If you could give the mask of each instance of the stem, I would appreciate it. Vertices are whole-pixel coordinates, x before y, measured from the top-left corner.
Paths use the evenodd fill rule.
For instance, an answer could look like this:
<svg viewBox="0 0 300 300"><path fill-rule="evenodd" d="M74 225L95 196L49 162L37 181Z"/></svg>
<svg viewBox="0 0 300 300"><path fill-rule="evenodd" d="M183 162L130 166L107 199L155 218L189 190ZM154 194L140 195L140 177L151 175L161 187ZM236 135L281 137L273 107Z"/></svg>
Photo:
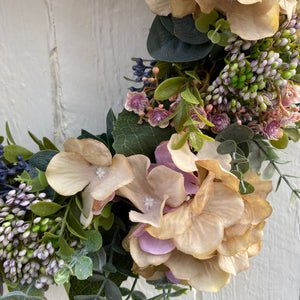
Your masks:
<svg viewBox="0 0 300 300"><path fill-rule="evenodd" d="M67 208L65 212L64 217L62 221L62 225L60 231L59 236L62 236L64 232L64 230L66 226L66 221L69 211L70 211L71 201L70 201L67 206Z"/></svg>
<svg viewBox="0 0 300 300"><path fill-rule="evenodd" d="M135 278L134 282L133 283L129 294L126 298L125 300L129 300L132 293L133 292L138 279L139 278Z"/></svg>
<svg viewBox="0 0 300 300"><path fill-rule="evenodd" d="M107 279L108 278L105 278L101 285L101 286L97 294L97 296L100 296L103 289L104 289Z"/></svg>
<svg viewBox="0 0 300 300"><path fill-rule="evenodd" d="M280 170L276 164L275 160L269 157L268 153L265 150L257 141L253 140L260 150L265 154L269 161L272 165L278 174L285 182L292 191L297 197L299 199L300 199L300 195L298 191L294 188L285 175L282 174Z"/></svg>

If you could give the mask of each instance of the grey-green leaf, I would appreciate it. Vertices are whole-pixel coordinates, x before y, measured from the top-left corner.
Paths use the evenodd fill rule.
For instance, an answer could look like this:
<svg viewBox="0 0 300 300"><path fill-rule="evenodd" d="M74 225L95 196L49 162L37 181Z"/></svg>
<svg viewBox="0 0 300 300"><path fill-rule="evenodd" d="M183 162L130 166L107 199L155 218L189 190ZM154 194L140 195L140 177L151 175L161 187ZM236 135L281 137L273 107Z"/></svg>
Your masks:
<svg viewBox="0 0 300 300"><path fill-rule="evenodd" d="M87 256L83 256L79 258L75 265L75 271L74 269L75 275L79 280L84 280L86 279L93 274L93 264L91 258L90 258Z"/></svg>
<svg viewBox="0 0 300 300"><path fill-rule="evenodd" d="M113 281L109 280L107 280L105 287L105 295L108 300L122 300L122 296L119 288Z"/></svg>

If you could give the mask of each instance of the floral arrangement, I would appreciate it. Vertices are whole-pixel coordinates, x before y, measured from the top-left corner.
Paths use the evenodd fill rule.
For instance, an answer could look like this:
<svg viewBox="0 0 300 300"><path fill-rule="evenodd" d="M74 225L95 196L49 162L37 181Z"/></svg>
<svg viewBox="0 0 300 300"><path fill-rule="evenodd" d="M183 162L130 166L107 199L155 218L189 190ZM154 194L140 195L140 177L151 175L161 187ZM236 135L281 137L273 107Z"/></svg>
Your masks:
<svg viewBox="0 0 300 300"><path fill-rule="evenodd" d="M17 144L7 124L5 137L0 137L0 268L3 281L11 291L0 299L44 299L44 292L51 284L63 284L70 299L147 299L143 293L134 289L139 276L146 278L148 283L156 288L158 294L150 300L168 299L182 295L191 287L200 291L217 292L230 282L231 277L249 268L249 258L258 254L262 246L263 228L273 209L265 198L272 190L271 178L276 171L279 176L276 190L283 180L291 188L291 201L300 197L299 192L280 171L278 151L299 140L300 116L299 110L300 92L299 46L297 32L300 27L300 12L296 12L297 1L190 1L146 0L147 5L157 15L150 29L147 44L152 60L134 59L134 86L130 87L125 102L125 108L117 117L109 110L106 121L107 132L98 135L82 130L78 137L71 137L64 142L62 151L47 138L40 139L28 132L40 149L34 153ZM132 289L121 287L122 282L129 277L135 278Z"/></svg>

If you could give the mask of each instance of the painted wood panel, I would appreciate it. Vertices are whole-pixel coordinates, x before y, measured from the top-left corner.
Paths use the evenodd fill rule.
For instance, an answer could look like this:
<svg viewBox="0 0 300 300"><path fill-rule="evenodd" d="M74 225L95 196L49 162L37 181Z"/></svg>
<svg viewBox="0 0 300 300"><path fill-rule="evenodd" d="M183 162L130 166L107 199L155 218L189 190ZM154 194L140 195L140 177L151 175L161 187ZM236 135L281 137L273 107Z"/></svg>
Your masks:
<svg viewBox="0 0 300 300"><path fill-rule="evenodd" d="M140 57L149 58L146 49L146 38L148 29L154 16L147 8L143 0L25 0L1 0L0 8L0 135L4 134L4 121L10 119L10 126L18 143L34 149L33 143L27 138L26 130L31 130L39 137L46 136L53 138L60 146L67 137L78 135L82 127L93 133L99 133L105 129L105 115L111 106L117 114L122 108L129 83L122 76L132 76L130 57ZM268 198L275 209L265 228L264 245L260 255L252 258L249 270L232 279L231 283L217 294L199 293L181 297L180 300L242 300L298 300L300 293L300 275L299 204L289 207L289 189L283 183L279 191ZM292 145L287 151L286 158L292 160L292 164L283 166L284 172L300 174L300 145ZM47 295L47 300L66 299L64 289L60 288L51 288ZM140 288L150 296L152 292L143 284Z"/></svg>

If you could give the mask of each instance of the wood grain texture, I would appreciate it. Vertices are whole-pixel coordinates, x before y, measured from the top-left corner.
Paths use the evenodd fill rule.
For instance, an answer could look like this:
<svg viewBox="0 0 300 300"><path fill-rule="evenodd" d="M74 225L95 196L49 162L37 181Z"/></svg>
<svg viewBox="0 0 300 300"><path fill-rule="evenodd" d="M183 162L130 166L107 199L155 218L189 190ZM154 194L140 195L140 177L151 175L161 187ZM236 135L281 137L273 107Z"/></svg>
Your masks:
<svg viewBox="0 0 300 300"><path fill-rule="evenodd" d="M147 32L154 16L148 9L143 0L25 0L0 1L0 135L4 135L4 122L8 119L17 142L32 149L35 149L25 131L31 129L38 137L46 136L53 138L60 147L65 138L79 135L81 127L95 134L102 132L105 128L105 114L111 106L117 114L122 109L127 90L131 83L123 79L123 75L132 77L132 66L131 57L140 57L149 58L146 49ZM230 284L217 294L199 293L181 297L180 300L299 300L300 286L299 201L291 208L289 204L289 190L283 182L277 194L273 193L269 198L274 210L265 228L264 243L263 249L258 256L251 258L249 270L233 278ZM290 146L285 157L293 161L292 164L282 166L284 172L300 175L300 144ZM47 293L47 300L67 300L63 287L52 287ZM153 294L145 284L138 288L149 295Z"/></svg>

